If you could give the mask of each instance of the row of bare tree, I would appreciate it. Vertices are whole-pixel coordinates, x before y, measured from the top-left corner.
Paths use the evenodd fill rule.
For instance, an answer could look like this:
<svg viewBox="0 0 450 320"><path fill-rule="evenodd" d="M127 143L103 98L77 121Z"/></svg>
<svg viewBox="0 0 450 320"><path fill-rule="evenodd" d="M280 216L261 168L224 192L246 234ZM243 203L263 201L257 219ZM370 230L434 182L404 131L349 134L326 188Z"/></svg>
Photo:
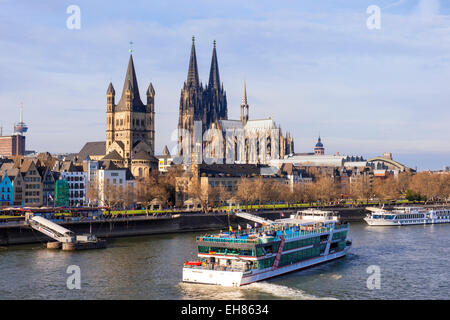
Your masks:
<svg viewBox="0 0 450 320"><path fill-rule="evenodd" d="M416 174L400 173L397 177L391 176L386 178L372 177L368 175L362 175L345 181L328 176L320 176L310 183L298 183L291 185L287 184L285 180L259 177L247 178L241 178L236 187L231 190L222 185L213 187L208 184L203 186L199 177L188 178L187 194L189 198L197 201L205 212L211 208L224 206L232 200L232 202L248 205L252 204L285 203L289 205L296 203L318 203L323 205L345 201L351 201L355 203L359 201L369 202L375 200L383 201L407 198L408 200L443 201L447 202L450 196L450 174L435 174L428 172L421 172ZM134 187L124 187L105 184L104 189L104 201L106 205L113 207L127 207L132 204L139 203L143 206L149 208L152 200L156 198L165 206L171 206L175 204L176 178L182 175L181 169L175 168L164 174L153 174L148 178L137 181ZM99 198L98 187L91 185L87 192L88 198L93 202Z"/></svg>

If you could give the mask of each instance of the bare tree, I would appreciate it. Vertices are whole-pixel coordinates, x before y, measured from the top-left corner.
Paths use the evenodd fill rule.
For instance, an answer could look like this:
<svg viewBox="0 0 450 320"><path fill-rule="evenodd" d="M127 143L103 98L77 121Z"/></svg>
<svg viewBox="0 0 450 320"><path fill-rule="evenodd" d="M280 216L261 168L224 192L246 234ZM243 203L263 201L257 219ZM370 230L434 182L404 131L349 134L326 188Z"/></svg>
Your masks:
<svg viewBox="0 0 450 320"><path fill-rule="evenodd" d="M255 201L256 199L255 193L254 186L251 180L248 178L243 177L239 182L237 188L236 196L243 202L246 207L251 203Z"/></svg>

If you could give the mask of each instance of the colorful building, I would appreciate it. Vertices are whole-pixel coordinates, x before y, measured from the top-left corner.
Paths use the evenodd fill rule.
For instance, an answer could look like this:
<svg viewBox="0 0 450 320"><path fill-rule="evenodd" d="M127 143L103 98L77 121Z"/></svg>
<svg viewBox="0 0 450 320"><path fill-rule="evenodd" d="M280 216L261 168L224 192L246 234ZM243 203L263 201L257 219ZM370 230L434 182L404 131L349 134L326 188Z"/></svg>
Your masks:
<svg viewBox="0 0 450 320"><path fill-rule="evenodd" d="M13 205L13 185L7 173L6 173L1 177L0 178L0 206L7 205Z"/></svg>
<svg viewBox="0 0 450 320"><path fill-rule="evenodd" d="M55 206L62 207L68 207L69 205L69 185L68 181L64 180L57 180L55 183Z"/></svg>

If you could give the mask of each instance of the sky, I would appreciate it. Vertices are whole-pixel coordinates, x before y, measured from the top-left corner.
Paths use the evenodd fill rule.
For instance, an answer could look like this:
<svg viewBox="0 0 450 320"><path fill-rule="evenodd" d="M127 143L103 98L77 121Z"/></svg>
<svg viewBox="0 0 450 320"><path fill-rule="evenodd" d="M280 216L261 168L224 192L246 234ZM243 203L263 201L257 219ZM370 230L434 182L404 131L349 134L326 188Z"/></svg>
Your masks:
<svg viewBox="0 0 450 320"><path fill-rule="evenodd" d="M213 43L216 39L220 76L227 94L229 119L238 119L244 80L247 87L250 119L272 118L294 137L296 152L311 152L320 133L326 154L362 155L367 158L391 151L394 159L419 170L441 169L450 162L450 0L351 0L217 1L213 0L167 1L134 0L130 1L39 1L0 0L0 124L5 135L11 134L14 123L18 121L20 102L24 107L24 120L29 127L26 149L53 153L78 152L87 141L105 141L106 117L106 91L110 81L116 89L116 102L120 97L129 57L129 42L133 41L133 56L142 101L150 81L156 90L155 106L156 153L160 154L166 144L172 152L176 149L175 132L177 128L180 93L187 74L192 35L195 36L200 79L204 84L208 81ZM73 4L80 8L80 29L69 29L66 22L73 14L66 9ZM367 10L372 4L380 8L379 30L367 27L373 13Z"/></svg>

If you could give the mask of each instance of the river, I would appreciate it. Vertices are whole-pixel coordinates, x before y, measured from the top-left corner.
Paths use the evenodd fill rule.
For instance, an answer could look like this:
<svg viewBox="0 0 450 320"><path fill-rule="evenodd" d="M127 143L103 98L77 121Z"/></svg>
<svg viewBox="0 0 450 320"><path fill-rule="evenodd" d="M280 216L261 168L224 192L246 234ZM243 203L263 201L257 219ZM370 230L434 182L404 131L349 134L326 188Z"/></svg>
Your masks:
<svg viewBox="0 0 450 320"><path fill-rule="evenodd" d="M363 223L352 223L349 234L353 241L353 247L345 258L301 271L295 272L239 288L228 288L205 285L181 283L183 262L196 258L195 237L201 233L190 233L159 235L108 240L108 249L70 252L48 250L41 244L0 247L0 299L209 299L418 299L448 299L450 291L450 224L442 225L391 227L370 227ZM79 267L81 279L80 289L68 289L67 280L72 274L66 272L70 265ZM379 288L368 285L368 280L373 274L367 271L379 270Z"/></svg>

